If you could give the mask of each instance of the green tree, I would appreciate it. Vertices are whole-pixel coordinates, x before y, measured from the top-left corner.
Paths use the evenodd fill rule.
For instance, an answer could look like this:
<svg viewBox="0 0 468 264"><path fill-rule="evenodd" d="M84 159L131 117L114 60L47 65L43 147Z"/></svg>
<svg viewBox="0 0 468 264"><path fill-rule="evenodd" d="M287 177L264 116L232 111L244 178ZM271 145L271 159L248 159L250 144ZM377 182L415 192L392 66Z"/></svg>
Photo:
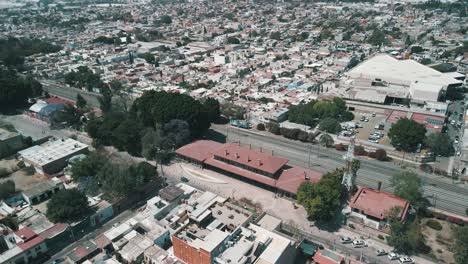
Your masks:
<svg viewBox="0 0 468 264"><path fill-rule="evenodd" d="M392 125L389 131L388 135L391 140L391 144L396 148L407 152L416 150L418 144L422 144L424 141L426 132L426 128L421 124L417 123L416 121L405 118L402 118Z"/></svg>
<svg viewBox="0 0 468 264"><path fill-rule="evenodd" d="M203 105L207 113L207 116L210 122L215 122L218 120L219 120L221 112L219 103L216 99L212 98L207 98L204 102L203 100Z"/></svg>
<svg viewBox="0 0 468 264"><path fill-rule="evenodd" d="M447 134L441 133L431 133L426 139L426 144L431 150L434 154L435 156L440 155L444 156L445 157L451 156L453 155L455 150L454 149L452 140L451 140Z"/></svg>
<svg viewBox="0 0 468 264"><path fill-rule="evenodd" d="M265 125L262 123L258 123L257 126L257 130L262 131L266 130L265 129Z"/></svg>
<svg viewBox="0 0 468 264"><path fill-rule="evenodd" d="M87 101L79 94L77 94L76 102L76 106L80 109L84 109L86 107L87 103Z"/></svg>
<svg viewBox="0 0 468 264"><path fill-rule="evenodd" d="M18 76L16 71L11 69L5 69L0 67L0 112L9 112L20 107L26 106L29 98L33 98L42 94L42 86L39 82L35 80L30 76L22 77L24 76Z"/></svg>
<svg viewBox="0 0 468 264"><path fill-rule="evenodd" d="M243 107L230 102L229 102L222 104L220 109L221 113L221 114L230 119L235 120L240 120L244 119L244 114L245 114L247 110Z"/></svg>
<svg viewBox="0 0 468 264"><path fill-rule="evenodd" d="M101 95L98 99L100 106L100 108L103 113L107 113L111 111L112 107L112 94L111 90L107 87L103 87L101 90Z"/></svg>
<svg viewBox="0 0 468 264"><path fill-rule="evenodd" d="M328 133L336 134L340 132L341 130L341 126L339 122L336 119L329 117L322 119L319 124L319 129Z"/></svg>
<svg viewBox="0 0 468 264"><path fill-rule="evenodd" d="M72 126L76 128L79 126L80 120L82 114L80 110L69 104L65 104L63 108L59 111L57 112L55 120L56 122L60 123L65 122L68 126Z"/></svg>
<svg viewBox="0 0 468 264"><path fill-rule="evenodd" d="M2 220L1 218L0 223L5 225L10 228L14 231L17 231L19 226L17 218L10 215L6 215Z"/></svg>
<svg viewBox="0 0 468 264"><path fill-rule="evenodd" d="M3 200L9 198L15 194L16 193L16 189L14 181L8 180L0 184L0 200Z"/></svg>
<svg viewBox="0 0 468 264"><path fill-rule="evenodd" d="M268 131L276 135L280 135L281 133L280 128L278 124L274 122L269 122L268 127Z"/></svg>
<svg viewBox="0 0 468 264"><path fill-rule="evenodd" d="M227 43L230 44L240 44L240 40L238 38L230 36L230 37L227 38Z"/></svg>
<svg viewBox="0 0 468 264"><path fill-rule="evenodd" d="M391 180L391 184L394 188L394 194L399 197L408 200L413 207L420 209L424 209L427 205L427 200L423 197L422 182L420 177L415 173L411 171L402 171L392 176Z"/></svg>
<svg viewBox="0 0 468 264"><path fill-rule="evenodd" d="M468 226L461 226L456 228L455 235L455 241L453 244L453 251L455 260L457 264L461 264L468 263Z"/></svg>
<svg viewBox="0 0 468 264"><path fill-rule="evenodd" d="M163 15L162 17L161 15L160 21L165 24L171 24L172 22L172 17L168 15Z"/></svg>
<svg viewBox="0 0 468 264"><path fill-rule="evenodd" d="M343 175L343 170L335 170L335 171L326 173L317 183L305 182L300 185L297 192L298 203L304 206L310 218L319 221L328 221L332 219L340 208L344 192L341 183Z"/></svg>
<svg viewBox="0 0 468 264"><path fill-rule="evenodd" d="M334 141L332 137L328 134L325 133L320 136L319 143L323 146L328 147L326 148L333 147Z"/></svg>
<svg viewBox="0 0 468 264"><path fill-rule="evenodd" d="M84 177L92 177L96 176L99 171L106 162L107 158L103 155L97 152L91 152L88 156L81 160L72 162L71 165L71 175L74 180L77 180Z"/></svg>
<svg viewBox="0 0 468 264"><path fill-rule="evenodd" d="M53 195L47 204L47 210L46 215L49 220L55 223L60 222L71 222L76 221L81 219L89 213L90 209L87 197L82 193L76 189L64 189Z"/></svg>
<svg viewBox="0 0 468 264"><path fill-rule="evenodd" d="M122 151L126 151L130 154L136 156L140 155L141 149L141 132L143 129L143 127L139 120L132 118L127 118L123 121L122 121L112 133L112 136L114 139L112 143L116 148Z"/></svg>

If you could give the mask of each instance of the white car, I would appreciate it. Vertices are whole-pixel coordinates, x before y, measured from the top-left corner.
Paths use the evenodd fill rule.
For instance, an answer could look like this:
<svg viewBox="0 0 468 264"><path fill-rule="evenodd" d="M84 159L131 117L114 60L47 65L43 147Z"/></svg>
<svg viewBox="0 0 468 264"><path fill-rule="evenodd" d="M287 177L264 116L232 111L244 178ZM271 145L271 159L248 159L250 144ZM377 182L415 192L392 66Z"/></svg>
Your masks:
<svg viewBox="0 0 468 264"><path fill-rule="evenodd" d="M353 243L352 242L354 248L359 248L367 246L364 241L360 240L354 240Z"/></svg>
<svg viewBox="0 0 468 264"><path fill-rule="evenodd" d="M414 262L410 257L406 256L402 257L400 257L399 260L399 262L403 264L404 263L414 263Z"/></svg>
<svg viewBox="0 0 468 264"><path fill-rule="evenodd" d="M399 254L398 254L394 252L390 252L387 257L391 260L395 260L399 258Z"/></svg>
<svg viewBox="0 0 468 264"><path fill-rule="evenodd" d="M388 254L384 249L379 249L376 251L376 255L378 256L382 256Z"/></svg>

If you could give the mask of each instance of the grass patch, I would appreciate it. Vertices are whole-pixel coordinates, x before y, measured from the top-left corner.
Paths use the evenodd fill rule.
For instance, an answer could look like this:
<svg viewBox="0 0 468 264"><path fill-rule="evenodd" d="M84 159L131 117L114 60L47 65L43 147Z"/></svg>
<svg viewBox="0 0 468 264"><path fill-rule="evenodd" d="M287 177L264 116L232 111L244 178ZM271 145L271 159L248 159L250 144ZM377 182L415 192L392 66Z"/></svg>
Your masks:
<svg viewBox="0 0 468 264"><path fill-rule="evenodd" d="M430 228L438 231L442 230L443 227L442 226L439 221L433 219L429 219L426 223L426 225Z"/></svg>

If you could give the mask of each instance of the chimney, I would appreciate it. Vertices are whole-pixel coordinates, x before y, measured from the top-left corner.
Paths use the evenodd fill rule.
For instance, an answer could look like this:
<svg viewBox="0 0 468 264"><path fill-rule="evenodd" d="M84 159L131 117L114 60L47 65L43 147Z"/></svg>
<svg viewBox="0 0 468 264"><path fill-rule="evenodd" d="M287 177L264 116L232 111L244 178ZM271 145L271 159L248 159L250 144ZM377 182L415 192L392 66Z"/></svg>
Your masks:
<svg viewBox="0 0 468 264"><path fill-rule="evenodd" d="M247 156L247 161L250 162L251 160L249 156Z"/></svg>
<svg viewBox="0 0 468 264"><path fill-rule="evenodd" d="M236 151L235 156L237 158L239 158L239 155Z"/></svg>
<svg viewBox="0 0 468 264"><path fill-rule="evenodd" d="M257 165L260 166L262 165L261 159L257 159Z"/></svg>
<svg viewBox="0 0 468 264"><path fill-rule="evenodd" d="M227 156L229 153L227 149L225 149L225 155Z"/></svg>
<svg viewBox="0 0 468 264"><path fill-rule="evenodd" d="M380 191L382 186L382 182L380 181L379 180L377 190Z"/></svg>

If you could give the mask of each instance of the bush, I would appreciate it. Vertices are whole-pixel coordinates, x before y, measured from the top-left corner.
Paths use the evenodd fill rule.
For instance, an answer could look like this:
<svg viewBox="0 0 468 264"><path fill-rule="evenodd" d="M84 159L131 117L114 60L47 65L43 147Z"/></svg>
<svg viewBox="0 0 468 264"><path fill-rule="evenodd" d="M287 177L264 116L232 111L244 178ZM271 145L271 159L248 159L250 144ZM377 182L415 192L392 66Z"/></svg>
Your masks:
<svg viewBox="0 0 468 264"><path fill-rule="evenodd" d="M377 237L382 240L385 240L385 237L383 235L379 234L378 235Z"/></svg>
<svg viewBox="0 0 468 264"><path fill-rule="evenodd" d="M371 158L374 158L375 160L376 156L376 152L368 152L367 156Z"/></svg>
<svg viewBox="0 0 468 264"><path fill-rule="evenodd" d="M300 129L296 129L280 128L280 134L287 138L297 140L298 138L298 136L301 131Z"/></svg>
<svg viewBox="0 0 468 264"><path fill-rule="evenodd" d="M303 142L307 142L308 140L308 135L310 135L306 132L301 130L298 134L297 137L297 139Z"/></svg>
<svg viewBox="0 0 468 264"><path fill-rule="evenodd" d="M375 152L375 158L380 161L386 161L387 159L387 154L385 150L383 149L377 149Z"/></svg>
<svg viewBox="0 0 468 264"><path fill-rule="evenodd" d="M263 123L259 123L258 125L257 123L257 130L261 131L265 131L265 125Z"/></svg>
<svg viewBox="0 0 468 264"><path fill-rule="evenodd" d="M355 229L355 227L351 222L348 226L352 229Z"/></svg>
<svg viewBox="0 0 468 264"><path fill-rule="evenodd" d="M270 132L276 135L280 135L281 134L279 125L277 123L271 122L268 124L268 128L269 132Z"/></svg>
<svg viewBox="0 0 468 264"><path fill-rule="evenodd" d="M10 173L7 168L0 168L0 178L2 178L8 176Z"/></svg>
<svg viewBox="0 0 468 264"><path fill-rule="evenodd" d="M30 165L32 166L28 166L24 168L25 173L28 175L33 175L36 171L34 167L35 166Z"/></svg>
<svg viewBox="0 0 468 264"><path fill-rule="evenodd" d="M23 169L25 166L24 160L23 162L22 160L18 162L16 166L18 167L16 168Z"/></svg>
<svg viewBox="0 0 468 264"><path fill-rule="evenodd" d="M426 225L431 228L438 231L442 230L442 226L437 220L431 219L427 221Z"/></svg>
<svg viewBox="0 0 468 264"><path fill-rule="evenodd" d="M347 146L341 143L335 145L335 149L339 151L345 151L347 150Z"/></svg>
<svg viewBox="0 0 468 264"><path fill-rule="evenodd" d="M431 165L425 163L421 163L423 164L419 164L421 165L419 166L421 170L427 173L432 173L433 171L433 169Z"/></svg>
<svg viewBox="0 0 468 264"><path fill-rule="evenodd" d="M366 156L367 154L367 152L363 146L359 145L357 146L355 146L354 153L354 155L361 156Z"/></svg>

